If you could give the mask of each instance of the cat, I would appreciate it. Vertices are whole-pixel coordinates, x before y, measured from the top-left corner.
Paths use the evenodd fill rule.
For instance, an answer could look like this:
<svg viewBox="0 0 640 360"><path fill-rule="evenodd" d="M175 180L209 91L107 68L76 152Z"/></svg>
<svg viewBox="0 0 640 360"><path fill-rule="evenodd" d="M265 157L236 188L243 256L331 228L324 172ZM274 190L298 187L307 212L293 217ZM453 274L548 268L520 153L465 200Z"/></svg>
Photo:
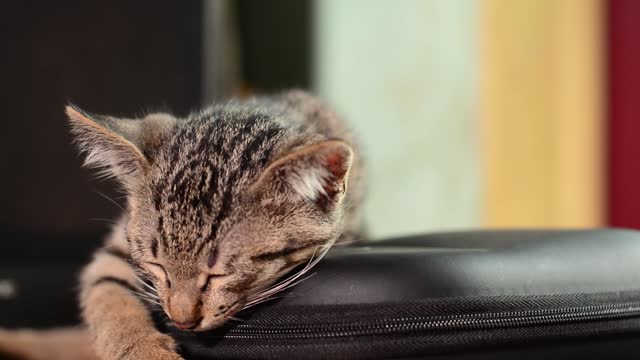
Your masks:
<svg viewBox="0 0 640 360"><path fill-rule="evenodd" d="M156 330L149 309L150 305L162 308L171 325L186 331L206 331L220 326L244 308L261 302L299 278L295 275L282 282L275 281L299 265L317 261L335 242L348 242L362 234L361 204L364 197L363 162L351 132L321 100L301 90L291 90L275 95L230 100L180 118L164 113L154 113L140 119L124 119L90 114L73 105L66 107L72 133L79 148L85 155L85 165L99 169L103 175L116 177L127 197L126 210L106 241L80 275L80 306L86 329L80 336L91 344L94 354L103 359L181 359L174 339ZM17 342L15 333L4 331L0 333L0 349L29 357L30 352L18 345L37 347L38 333L22 334L23 340Z"/></svg>

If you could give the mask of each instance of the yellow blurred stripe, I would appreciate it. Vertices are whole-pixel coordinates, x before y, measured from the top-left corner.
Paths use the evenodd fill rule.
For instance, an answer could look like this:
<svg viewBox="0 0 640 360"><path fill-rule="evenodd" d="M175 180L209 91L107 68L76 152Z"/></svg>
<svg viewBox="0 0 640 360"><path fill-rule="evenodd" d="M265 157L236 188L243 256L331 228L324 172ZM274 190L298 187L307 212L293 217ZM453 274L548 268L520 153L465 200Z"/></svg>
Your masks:
<svg viewBox="0 0 640 360"><path fill-rule="evenodd" d="M603 91L602 14L600 0L481 0L481 53L480 84L484 156L484 224L493 227L573 227L596 226L603 224Z"/></svg>

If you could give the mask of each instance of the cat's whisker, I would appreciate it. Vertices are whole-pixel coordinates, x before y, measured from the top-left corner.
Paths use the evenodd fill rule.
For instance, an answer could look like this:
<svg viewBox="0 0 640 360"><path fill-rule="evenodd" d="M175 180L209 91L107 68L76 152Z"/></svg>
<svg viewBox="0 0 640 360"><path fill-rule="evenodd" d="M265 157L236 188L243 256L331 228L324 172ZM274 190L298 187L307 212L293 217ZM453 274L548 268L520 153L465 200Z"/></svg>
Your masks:
<svg viewBox="0 0 640 360"><path fill-rule="evenodd" d="M304 268L285 279L275 284L268 288L253 295L248 298L250 302L253 298L257 299L262 298L267 294L271 293L272 290L279 287L279 286L287 284L303 274L307 271L313 266L314 262L314 258L318 248L316 248L313 253L307 264Z"/></svg>
<svg viewBox="0 0 640 360"><path fill-rule="evenodd" d="M255 306L262 303L280 298L282 298L285 296L276 296L268 295L261 298L252 301L246 304L243 308L243 310L250 307ZM306 277L300 279L284 287L278 289L272 294L274 295L280 292L297 285L315 275L317 273L313 273Z"/></svg>
<svg viewBox="0 0 640 360"><path fill-rule="evenodd" d="M142 292L148 296L158 299L159 297L155 291L153 291L151 292L145 289L140 289L141 291Z"/></svg>
<svg viewBox="0 0 640 360"><path fill-rule="evenodd" d="M153 304L160 306L162 306L161 304L152 300L148 299L143 299L146 301Z"/></svg>
<svg viewBox="0 0 640 360"><path fill-rule="evenodd" d="M159 300L159 298L157 295L153 294L147 292L142 289L138 289L138 291L136 291L136 293L142 296L155 300Z"/></svg>
<svg viewBox="0 0 640 360"><path fill-rule="evenodd" d="M90 221L94 221L105 222L111 224L116 224L119 222L117 221L112 219L100 218L91 218Z"/></svg>
<svg viewBox="0 0 640 360"><path fill-rule="evenodd" d="M305 267L290 277L280 282L268 289L257 294L255 297L262 297L271 295L283 290L287 288L287 286L294 282L306 273L318 263L328 252L335 241L335 240L324 245L325 249L323 249L319 256L314 259L315 255L317 251L320 247L316 248L313 253L309 261Z"/></svg>
<svg viewBox="0 0 640 360"><path fill-rule="evenodd" d="M237 317L232 316L228 316L224 318L226 319L238 322L244 322L246 321Z"/></svg>
<svg viewBox="0 0 640 360"><path fill-rule="evenodd" d="M159 296L157 294L153 294L147 293L148 295L149 296L159 301L161 300Z"/></svg>
<svg viewBox="0 0 640 360"><path fill-rule="evenodd" d="M147 298L151 299L155 301L159 301L160 300L159 297L151 294L146 293L142 292L144 293L140 293L138 294L143 295Z"/></svg>
<svg viewBox="0 0 640 360"><path fill-rule="evenodd" d="M96 190L95 192L99 195L107 200L119 208L123 212L128 214L129 212L121 205L116 201L105 194L101 192Z"/></svg>
<svg viewBox="0 0 640 360"><path fill-rule="evenodd" d="M161 306L163 305L159 302L150 298L146 297L139 293L135 294L144 300L157 305Z"/></svg>
<svg viewBox="0 0 640 360"><path fill-rule="evenodd" d="M137 296L138 296L149 302L162 306L161 301L155 289L151 286L142 280L138 277L136 277L136 280L140 283L148 288L149 290L142 288L138 287L136 292L135 292Z"/></svg>
<svg viewBox="0 0 640 360"><path fill-rule="evenodd" d="M152 291L154 293L158 292L157 291L154 287L150 285L146 282L138 277L136 279L144 286L148 289Z"/></svg>
<svg viewBox="0 0 640 360"><path fill-rule="evenodd" d="M315 275L317 273L312 273L306 277L298 279L298 280L287 285L276 290L279 291L277 292L282 291L297 285Z"/></svg>
<svg viewBox="0 0 640 360"><path fill-rule="evenodd" d="M248 304L245 306L244 306L242 310L252 307L265 302L282 298L285 296L273 296L271 297L270 297L258 300L255 301L250 304Z"/></svg>
<svg viewBox="0 0 640 360"><path fill-rule="evenodd" d="M276 299L293 297L295 295L293 294L283 294L277 293L279 294L273 294L269 296L264 296L260 298L257 298L249 303L245 304L245 306L241 309L245 309L259 304L265 301L268 301ZM306 278L301 280L306 280Z"/></svg>
<svg viewBox="0 0 640 360"><path fill-rule="evenodd" d="M141 273L141 272L136 270L135 272L136 274L136 280L141 284L148 289L153 293L157 293L157 289L146 281L144 280L147 278L145 274Z"/></svg>
<svg viewBox="0 0 640 360"><path fill-rule="evenodd" d="M301 279L299 279L318 263L328 252L335 241L334 241L327 244L318 257L314 257L319 247L315 249L309 261L305 267L293 275L271 287L252 296L248 300L243 309L250 307L269 300L276 294L298 284L303 281L314 275L314 274Z"/></svg>
<svg viewBox="0 0 640 360"><path fill-rule="evenodd" d="M357 239L354 240L344 241L337 242L333 245L338 246L345 246L361 242L361 240Z"/></svg>
<svg viewBox="0 0 640 360"><path fill-rule="evenodd" d="M139 295L152 300L155 301L161 301L161 299L155 294L147 292L142 289L141 289L136 293Z"/></svg>
<svg viewBox="0 0 640 360"><path fill-rule="evenodd" d="M154 300L159 301L160 299L157 295L143 291L139 291L138 294L142 295L150 299Z"/></svg>

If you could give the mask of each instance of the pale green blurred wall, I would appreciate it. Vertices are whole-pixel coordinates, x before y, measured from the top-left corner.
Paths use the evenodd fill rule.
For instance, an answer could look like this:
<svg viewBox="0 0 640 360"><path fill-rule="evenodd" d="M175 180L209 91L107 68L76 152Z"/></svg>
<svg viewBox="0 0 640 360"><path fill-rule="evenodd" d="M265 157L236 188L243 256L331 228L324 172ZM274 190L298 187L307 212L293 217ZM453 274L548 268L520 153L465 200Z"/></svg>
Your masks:
<svg viewBox="0 0 640 360"><path fill-rule="evenodd" d="M480 225L479 143L477 77L476 73L477 59L476 2L471 0L315 0L314 83L318 92L346 117L360 136L369 166L369 197L367 205L367 217L372 236L378 237L476 226Z"/></svg>

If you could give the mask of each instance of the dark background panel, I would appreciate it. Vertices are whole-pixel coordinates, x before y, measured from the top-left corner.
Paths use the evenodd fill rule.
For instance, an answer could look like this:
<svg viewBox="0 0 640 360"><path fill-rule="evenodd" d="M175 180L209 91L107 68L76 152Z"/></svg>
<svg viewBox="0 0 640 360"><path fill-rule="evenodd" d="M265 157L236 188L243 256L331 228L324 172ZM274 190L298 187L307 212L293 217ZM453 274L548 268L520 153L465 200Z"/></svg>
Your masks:
<svg viewBox="0 0 640 360"><path fill-rule="evenodd" d="M312 63L312 1L308 0L236 0L237 25L240 41L239 51L242 62L241 70L244 84L251 90L262 92L278 91L286 88L295 87L308 89L311 85Z"/></svg>
<svg viewBox="0 0 640 360"><path fill-rule="evenodd" d="M112 181L98 181L90 170L81 169L81 160L72 146L63 110L65 103L71 101L93 112L130 116L138 115L150 110L164 109L183 114L200 105L202 2L146 1L28 1L4 3L2 14L4 52L0 58L2 125L0 151L3 168L0 186L3 205L0 209L0 228L3 234L0 249L29 248L32 241L34 251L56 247L53 243L70 234L86 236L92 242L109 227L108 219L114 219L120 211L117 206L97 193L101 193L120 202Z"/></svg>
<svg viewBox="0 0 640 360"><path fill-rule="evenodd" d="M64 0L54 2L44 1L8 2L0 14L0 35L4 48L0 61L0 103L1 115L0 161L3 165L0 180L0 259L18 262L18 258L35 256L42 261L82 261L97 244L121 211L119 207L124 203L114 181L97 179L93 171L81 168L81 158L72 146L63 109L66 103L72 102L92 112L131 117L158 110L183 115L202 105L203 89L217 84L206 84L204 70L224 71L204 62L205 19L217 19L205 16L205 1L94 1ZM235 27L237 37L217 41L237 41L238 57L243 93L275 91L293 86L307 88L311 85L311 0L239 0L231 3L229 14L218 14Z"/></svg>

